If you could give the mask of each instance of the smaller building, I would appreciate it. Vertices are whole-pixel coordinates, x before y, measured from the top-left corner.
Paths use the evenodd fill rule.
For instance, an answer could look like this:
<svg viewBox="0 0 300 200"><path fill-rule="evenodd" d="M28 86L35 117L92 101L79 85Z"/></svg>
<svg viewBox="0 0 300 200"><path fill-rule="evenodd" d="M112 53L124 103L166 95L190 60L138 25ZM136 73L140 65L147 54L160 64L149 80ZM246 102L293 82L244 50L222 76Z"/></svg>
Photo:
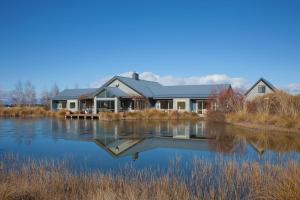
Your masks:
<svg viewBox="0 0 300 200"><path fill-rule="evenodd" d="M263 78L261 78L245 93L245 97L246 101L251 101L260 96L261 96L272 93L276 92L277 90L270 82Z"/></svg>
<svg viewBox="0 0 300 200"><path fill-rule="evenodd" d="M51 100L51 108L53 112L58 111L64 109L68 110L72 112L83 111L92 113L93 107L93 103L94 101L92 97L90 99L88 96L96 91L97 91L98 88L89 88L87 89L66 89L61 92Z"/></svg>

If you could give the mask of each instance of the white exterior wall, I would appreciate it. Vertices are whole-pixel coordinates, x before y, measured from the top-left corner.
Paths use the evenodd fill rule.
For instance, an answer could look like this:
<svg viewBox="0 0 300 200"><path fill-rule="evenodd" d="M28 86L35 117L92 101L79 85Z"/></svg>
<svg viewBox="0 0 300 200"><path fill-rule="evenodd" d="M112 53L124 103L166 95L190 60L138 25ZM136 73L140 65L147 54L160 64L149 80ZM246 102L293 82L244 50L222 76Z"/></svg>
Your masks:
<svg viewBox="0 0 300 200"><path fill-rule="evenodd" d="M118 80L113 81L111 84L110 83L108 87L117 87L118 84L118 88L128 94L136 96L140 96L140 94L139 94L129 87L120 81Z"/></svg>
<svg viewBox="0 0 300 200"><path fill-rule="evenodd" d="M67 110L74 112L77 112L78 110L78 100L76 99L72 100L67 100L67 105L66 106ZM70 103L75 103L75 108L71 109L70 107Z"/></svg>
<svg viewBox="0 0 300 200"><path fill-rule="evenodd" d="M177 110L177 103L180 102L185 102L185 110L178 110L181 111L189 111L187 112L191 111L191 105L190 101L191 102L189 98L174 98L173 101L173 106L174 110Z"/></svg>
<svg viewBox="0 0 300 200"><path fill-rule="evenodd" d="M262 96L267 94L275 92L262 81L260 81L246 96L246 101L251 101L255 99L257 97ZM265 88L265 93L258 93L258 86L265 86L266 90Z"/></svg>

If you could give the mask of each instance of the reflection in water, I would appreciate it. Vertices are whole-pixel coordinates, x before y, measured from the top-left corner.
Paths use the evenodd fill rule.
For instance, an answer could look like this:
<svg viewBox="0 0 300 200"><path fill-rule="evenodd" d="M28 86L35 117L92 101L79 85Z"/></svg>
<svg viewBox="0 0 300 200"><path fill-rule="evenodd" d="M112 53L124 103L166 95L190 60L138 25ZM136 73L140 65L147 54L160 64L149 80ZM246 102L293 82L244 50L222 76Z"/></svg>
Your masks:
<svg viewBox="0 0 300 200"><path fill-rule="evenodd" d="M76 120L68 120L64 121L52 120L52 132L56 133L55 137L60 138L76 140L86 140L95 142L100 147L107 151L110 155L114 157L131 156L135 160L139 158L139 153L159 148L183 149L199 151L204 151L219 152L225 154L244 154L249 143L255 151L260 155L269 150L277 152L299 151L300 147L299 139L296 139L289 135L279 133L277 138L267 133L258 133L252 130L238 128L215 123L211 124L203 122L177 121L133 121L107 122Z"/></svg>

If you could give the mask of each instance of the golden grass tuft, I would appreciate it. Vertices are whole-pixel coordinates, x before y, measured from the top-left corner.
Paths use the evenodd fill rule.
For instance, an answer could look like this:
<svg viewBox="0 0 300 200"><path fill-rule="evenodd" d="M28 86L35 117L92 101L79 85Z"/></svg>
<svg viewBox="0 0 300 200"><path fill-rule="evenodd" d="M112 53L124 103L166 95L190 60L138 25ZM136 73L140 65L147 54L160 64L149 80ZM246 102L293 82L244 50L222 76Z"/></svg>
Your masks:
<svg viewBox="0 0 300 200"><path fill-rule="evenodd" d="M289 163L274 165L269 163L263 164L247 161L243 164L239 164L233 161L225 161L222 159L215 163L204 161L200 159L194 159L190 173L185 175L179 166L180 162L176 161L172 164L167 172L156 173L152 170L136 170L129 167L115 173L88 172L76 173L66 167L62 164L45 160L41 162L28 161L24 163L19 167L10 167L8 160L1 161L0 176L0 200L23 199L37 200L52 199L60 200L63 199L70 199L74 200L85 199L122 199L126 200L139 199L155 199L159 200L178 199L290 199L297 199L300 195L300 170L299 163L290 161Z"/></svg>

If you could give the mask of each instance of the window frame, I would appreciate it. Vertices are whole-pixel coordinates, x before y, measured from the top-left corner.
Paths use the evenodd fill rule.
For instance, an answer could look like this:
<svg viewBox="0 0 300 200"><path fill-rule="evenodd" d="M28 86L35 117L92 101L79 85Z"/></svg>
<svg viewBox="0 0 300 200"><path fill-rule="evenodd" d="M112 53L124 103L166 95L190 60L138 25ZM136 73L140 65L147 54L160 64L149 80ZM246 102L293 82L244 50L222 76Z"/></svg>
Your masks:
<svg viewBox="0 0 300 200"><path fill-rule="evenodd" d="M186 101L178 101L177 104L177 110L186 110ZM184 108L180 107L179 104L184 104Z"/></svg>
<svg viewBox="0 0 300 200"><path fill-rule="evenodd" d="M76 102L70 102L69 105L70 109L75 109L76 107Z"/></svg>
<svg viewBox="0 0 300 200"><path fill-rule="evenodd" d="M258 93L262 94L266 93L266 86L264 85L258 85Z"/></svg>

